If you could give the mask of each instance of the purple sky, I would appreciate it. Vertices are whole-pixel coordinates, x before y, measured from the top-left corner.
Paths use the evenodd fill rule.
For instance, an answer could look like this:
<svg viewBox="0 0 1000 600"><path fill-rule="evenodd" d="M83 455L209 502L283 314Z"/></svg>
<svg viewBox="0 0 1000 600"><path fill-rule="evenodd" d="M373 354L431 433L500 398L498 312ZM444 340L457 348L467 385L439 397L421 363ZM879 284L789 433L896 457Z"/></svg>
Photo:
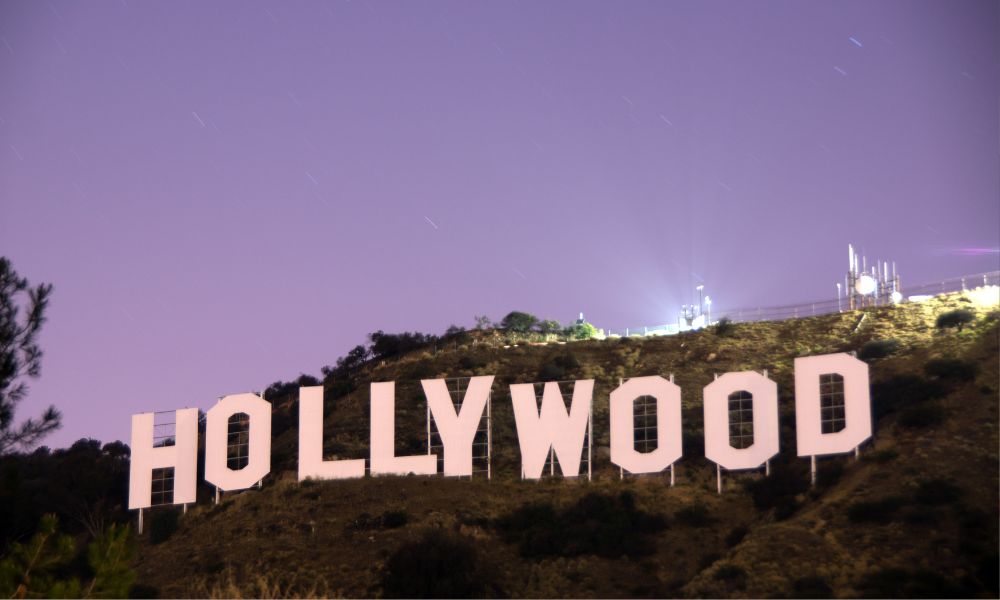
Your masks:
<svg viewBox="0 0 1000 600"><path fill-rule="evenodd" d="M670 322L701 281L720 307L771 305L830 298L845 270L848 241L875 257L896 259L905 285L997 269L1000 221L998 4L993 0L952 2L418 2L54 2L34 0L0 4L0 249L31 282L54 282L42 373L17 415L24 419L52 402L64 412L64 428L45 442L58 447L83 436L127 440L130 413L212 404L219 395L257 389L331 363L374 329L435 331L520 309L565 322L581 311L600 328Z"/></svg>

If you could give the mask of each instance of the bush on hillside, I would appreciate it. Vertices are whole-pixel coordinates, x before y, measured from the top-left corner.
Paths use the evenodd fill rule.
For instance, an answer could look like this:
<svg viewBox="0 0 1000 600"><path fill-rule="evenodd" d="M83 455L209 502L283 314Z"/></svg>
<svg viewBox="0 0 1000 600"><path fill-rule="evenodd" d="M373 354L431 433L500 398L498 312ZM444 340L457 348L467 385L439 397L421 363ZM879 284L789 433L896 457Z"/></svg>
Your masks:
<svg viewBox="0 0 1000 600"><path fill-rule="evenodd" d="M437 341L437 336L416 332L405 332L398 334L388 334L379 330L368 335L371 344L369 350L371 356L376 359L383 360L400 356L412 351L422 348Z"/></svg>
<svg viewBox="0 0 1000 600"><path fill-rule="evenodd" d="M833 598L833 590L827 581L821 576L809 576L797 579L793 583L793 592L792 597L808 599Z"/></svg>
<svg viewBox="0 0 1000 600"><path fill-rule="evenodd" d="M272 402L290 397L297 398L298 396L299 387L306 386L314 386L321 385L321 381L313 376L305 374L301 374L296 380L288 382L277 381L273 383L265 389L264 394L265 399Z"/></svg>
<svg viewBox="0 0 1000 600"><path fill-rule="evenodd" d="M900 344L898 340L892 339L887 339L883 340L872 340L862 345L858 353L858 358L865 361L869 361L875 359L885 358L894 354L899 350Z"/></svg>
<svg viewBox="0 0 1000 600"><path fill-rule="evenodd" d="M506 542L517 544L521 555L525 557L594 555L609 558L645 556L656 549L652 536L666 527L666 520L660 515L648 513L636 507L634 497L628 490L616 495L607 495L591 492L566 508L557 509L550 503L532 503L524 505L494 521L496 527Z"/></svg>
<svg viewBox="0 0 1000 600"><path fill-rule="evenodd" d="M729 317L723 317L716 322L713 329L716 336L721 337L727 337L735 332L735 327Z"/></svg>
<svg viewBox="0 0 1000 600"><path fill-rule="evenodd" d="M962 495L962 489L950 481L943 479L933 479L920 482L913 498L920 504L927 505L941 505L953 503L960 499Z"/></svg>
<svg viewBox="0 0 1000 600"><path fill-rule="evenodd" d="M537 317L528 313L517 311L513 311L508 314L501 320L500 324L501 328L507 331L523 333L531 331L539 321Z"/></svg>
<svg viewBox="0 0 1000 600"><path fill-rule="evenodd" d="M707 506L700 502L696 502L692 504L676 511L674 517L675 521L679 524L694 527L704 527L710 524L714 521Z"/></svg>
<svg viewBox="0 0 1000 600"><path fill-rule="evenodd" d="M901 375L872 385L873 415L877 420L898 409L942 397L947 394L948 388L940 382L911 375Z"/></svg>
<svg viewBox="0 0 1000 600"><path fill-rule="evenodd" d="M745 489L750 495L755 507L760 511L774 509L776 518L783 519L791 516L798 507L797 496L806 492L810 484L807 461L785 461L779 460L772 463L771 475L755 479L746 479L742 482Z"/></svg>
<svg viewBox="0 0 1000 600"><path fill-rule="evenodd" d="M543 334L559 334L563 329L561 324L554 320L544 320L539 322L537 326L538 331Z"/></svg>
<svg viewBox="0 0 1000 600"><path fill-rule="evenodd" d="M382 577L383 596L387 598L481 598L501 595L494 577L480 557L477 547L468 537L438 529L427 530L418 540L403 543L388 559Z"/></svg>
<svg viewBox="0 0 1000 600"><path fill-rule="evenodd" d="M469 355L465 354L459 358L458 363L459 368L466 370L473 370L487 365L485 361Z"/></svg>
<svg viewBox="0 0 1000 600"><path fill-rule="evenodd" d="M541 366L537 375L537 380L541 382L558 381L566 379L576 371L580 366L578 359L572 354L566 353L552 358Z"/></svg>
<svg viewBox="0 0 1000 600"><path fill-rule="evenodd" d="M591 339L597 336L598 331L592 324L584 322L585 323L575 323L567 327L564 332L567 337L574 340L584 340Z"/></svg>
<svg viewBox="0 0 1000 600"><path fill-rule="evenodd" d="M895 496L888 497L876 500L860 500L853 503L848 507L847 515L849 520L855 523L878 523L882 524L890 522L893 518L897 510L902 507L905 503L902 498Z"/></svg>
<svg viewBox="0 0 1000 600"><path fill-rule="evenodd" d="M749 530L747 526L741 525L732 529L726 536L725 541L726 546L731 548L739 544L745 537Z"/></svg>
<svg viewBox="0 0 1000 600"><path fill-rule="evenodd" d="M928 376L943 379L962 381L970 381L976 378L979 371L979 365L974 362L960 359L944 358L929 360L924 367L924 371Z"/></svg>
<svg viewBox="0 0 1000 600"><path fill-rule="evenodd" d="M957 328L960 332L965 325L974 321L974 315L972 311L965 309L957 309L942 314L937 317L935 325L938 329Z"/></svg>

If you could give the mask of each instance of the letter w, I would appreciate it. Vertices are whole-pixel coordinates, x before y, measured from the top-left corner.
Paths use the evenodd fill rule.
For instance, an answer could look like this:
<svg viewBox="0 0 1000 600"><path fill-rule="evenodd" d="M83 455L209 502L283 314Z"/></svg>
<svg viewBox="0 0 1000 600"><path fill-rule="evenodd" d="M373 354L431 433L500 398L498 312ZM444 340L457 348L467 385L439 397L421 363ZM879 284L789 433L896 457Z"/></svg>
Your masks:
<svg viewBox="0 0 1000 600"><path fill-rule="evenodd" d="M579 475L583 446L590 418L594 380L576 380L569 412L567 411L558 383L550 382L545 384L540 412L538 406L533 384L511 384L511 393L522 458L523 477L527 479L540 479L550 448L554 451L564 477Z"/></svg>

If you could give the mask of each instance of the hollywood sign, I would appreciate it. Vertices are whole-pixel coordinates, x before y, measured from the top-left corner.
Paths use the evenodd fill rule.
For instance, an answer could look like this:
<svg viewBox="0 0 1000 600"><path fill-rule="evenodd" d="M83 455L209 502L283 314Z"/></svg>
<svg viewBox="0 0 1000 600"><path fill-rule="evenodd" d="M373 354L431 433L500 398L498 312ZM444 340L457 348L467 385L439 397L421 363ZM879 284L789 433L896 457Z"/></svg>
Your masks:
<svg viewBox="0 0 1000 600"><path fill-rule="evenodd" d="M814 457L855 451L872 433L868 365L849 354L839 353L794 359L796 441L798 457ZM703 389L705 456L723 470L759 469L779 452L778 385L762 373L746 371L722 374ZM682 457L681 389L670 380L657 376L631 378L610 393L610 461L629 474L663 473ZM579 476L585 439L592 424L593 380L576 380L568 409L557 383L545 383L540 406L532 384L511 384L510 391L522 461L522 478L540 479L549 456L559 463L563 476ZM252 393L225 396L206 413L205 480L224 492L251 488L270 472L272 404ZM150 508L153 469L174 468L173 504L196 502L198 409L176 410L174 446L154 445L154 413L132 415L129 509ZM473 475L473 442L489 398L494 376L472 377L457 411L444 379L421 380L430 415L440 435L443 448L443 475L454 477ZM436 454L395 456L395 382L372 382L371 390L369 474L374 475L431 475L439 472ZM359 478L366 475L366 459L323 460L323 386L300 387L298 480ZM736 449L730 442L729 397L738 391L751 394L753 443ZM643 453L635 449L633 420L634 400L645 396L655 399L657 442L655 450ZM247 464L236 470L226 463L230 417L244 413L250 425ZM837 411L834 428L823 411ZM825 386L836 384L834 392L821 391L821 380Z"/></svg>

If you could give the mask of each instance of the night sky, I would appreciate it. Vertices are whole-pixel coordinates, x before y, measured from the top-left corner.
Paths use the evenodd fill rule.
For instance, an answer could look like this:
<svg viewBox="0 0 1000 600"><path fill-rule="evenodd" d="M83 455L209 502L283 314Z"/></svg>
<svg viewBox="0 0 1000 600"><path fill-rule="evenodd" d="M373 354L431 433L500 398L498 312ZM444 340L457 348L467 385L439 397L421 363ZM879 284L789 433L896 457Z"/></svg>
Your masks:
<svg viewBox="0 0 1000 600"><path fill-rule="evenodd" d="M28 280L56 285L44 334L42 374L17 412L22 420L52 403L64 412L64 427L45 442L62 447L81 437L127 440L130 413L210 405L221 395L261 389L274 380L317 373L375 330L441 332L451 323L472 327L474 314L498 319L514 308L568 323L581 311L598 327L623 328L672 322L702 282L718 308L777 305L833 298L846 269L849 241L869 256L896 260L904 286L1000 268L1000 130L1000 18L996 1L802 2L328 2L6 2L0 3L0 250Z"/></svg>

